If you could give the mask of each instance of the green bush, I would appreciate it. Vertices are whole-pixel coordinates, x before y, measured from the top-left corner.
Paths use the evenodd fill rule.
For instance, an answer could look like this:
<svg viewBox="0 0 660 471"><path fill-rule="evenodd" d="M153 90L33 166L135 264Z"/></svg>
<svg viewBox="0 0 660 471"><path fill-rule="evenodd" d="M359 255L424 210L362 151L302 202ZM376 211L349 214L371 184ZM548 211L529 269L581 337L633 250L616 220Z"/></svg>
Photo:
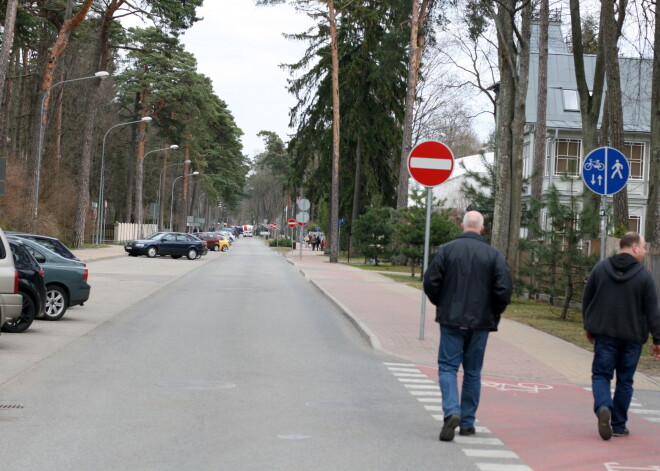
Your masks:
<svg viewBox="0 0 660 471"><path fill-rule="evenodd" d="M269 246L272 247L292 247L292 240L288 238L282 238L278 239L273 239L269 240Z"/></svg>

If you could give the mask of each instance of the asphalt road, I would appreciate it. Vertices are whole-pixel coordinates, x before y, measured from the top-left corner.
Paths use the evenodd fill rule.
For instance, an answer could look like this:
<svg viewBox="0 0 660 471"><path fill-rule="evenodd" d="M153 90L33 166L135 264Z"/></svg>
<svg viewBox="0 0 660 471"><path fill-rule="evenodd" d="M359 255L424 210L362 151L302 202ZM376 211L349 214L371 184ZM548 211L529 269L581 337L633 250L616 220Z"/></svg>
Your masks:
<svg viewBox="0 0 660 471"><path fill-rule="evenodd" d="M442 446L437 439L439 426L416 396L412 395L401 377L416 378L397 360L371 350L352 325L292 266L257 240L241 239L227 254L212 253L198 261L125 257L90 263L91 300L83 307L71 309L59 323L39 321L26 333L0 336L0 470L295 470L476 470L475 464L457 447Z"/></svg>

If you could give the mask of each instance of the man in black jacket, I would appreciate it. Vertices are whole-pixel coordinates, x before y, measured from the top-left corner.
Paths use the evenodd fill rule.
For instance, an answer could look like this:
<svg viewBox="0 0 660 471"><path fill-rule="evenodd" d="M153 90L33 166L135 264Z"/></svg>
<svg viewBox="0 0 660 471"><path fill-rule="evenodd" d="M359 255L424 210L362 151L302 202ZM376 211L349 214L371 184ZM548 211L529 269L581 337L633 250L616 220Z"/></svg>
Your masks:
<svg viewBox="0 0 660 471"><path fill-rule="evenodd" d="M594 357L592 367L592 388L594 399L594 411L598 418L598 430L602 440L608 440L613 436L619 437L630 435L626 427L627 413L633 394L633 378L641 353L643 344L647 341L650 333L653 337L653 352L656 359L660 359L660 315L655 283L652 275L641 263L646 254L646 243L643 237L634 232L629 232L620 239L620 253L598 263L589 276L583 295L582 308L586 337L594 346ZM617 378L615 392L612 400L610 385L615 369Z"/></svg>
<svg viewBox="0 0 660 471"><path fill-rule="evenodd" d="M424 278L424 290L429 299L436 307L436 320L440 325L440 343L438 355L439 379L443 402L444 422L439 438L443 441L453 441L456 427L460 426L460 435L471 435L475 433L474 423L480 397L481 373L487 340L489 332L496 331L502 313L510 301L512 285L508 267L502 255L483 238L483 216L477 210L466 213L461 226L464 232L461 236L442 246L427 269ZM463 364L463 384L459 403L457 371Z"/></svg>

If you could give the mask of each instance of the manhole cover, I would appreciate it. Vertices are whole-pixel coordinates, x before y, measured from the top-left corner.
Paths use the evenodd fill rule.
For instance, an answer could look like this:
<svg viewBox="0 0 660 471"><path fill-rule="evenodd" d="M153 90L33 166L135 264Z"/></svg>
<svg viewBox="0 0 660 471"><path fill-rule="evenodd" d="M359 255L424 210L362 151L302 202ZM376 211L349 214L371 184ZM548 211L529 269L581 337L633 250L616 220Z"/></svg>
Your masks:
<svg viewBox="0 0 660 471"><path fill-rule="evenodd" d="M218 382L214 381L192 380L187 381L168 381L159 383L159 386L163 388L190 390L215 390L232 389L236 387L236 385L232 383Z"/></svg>

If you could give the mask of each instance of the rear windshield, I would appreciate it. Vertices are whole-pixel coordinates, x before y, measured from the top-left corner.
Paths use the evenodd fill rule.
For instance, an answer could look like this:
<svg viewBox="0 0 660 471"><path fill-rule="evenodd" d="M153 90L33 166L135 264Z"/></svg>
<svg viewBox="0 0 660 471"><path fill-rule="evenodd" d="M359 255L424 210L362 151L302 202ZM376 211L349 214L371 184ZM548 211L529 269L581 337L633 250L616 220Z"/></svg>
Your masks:
<svg viewBox="0 0 660 471"><path fill-rule="evenodd" d="M27 270L34 270L39 271L40 267L34 258L26 249L23 245L17 242L10 242L11 247L15 265L16 269Z"/></svg>

